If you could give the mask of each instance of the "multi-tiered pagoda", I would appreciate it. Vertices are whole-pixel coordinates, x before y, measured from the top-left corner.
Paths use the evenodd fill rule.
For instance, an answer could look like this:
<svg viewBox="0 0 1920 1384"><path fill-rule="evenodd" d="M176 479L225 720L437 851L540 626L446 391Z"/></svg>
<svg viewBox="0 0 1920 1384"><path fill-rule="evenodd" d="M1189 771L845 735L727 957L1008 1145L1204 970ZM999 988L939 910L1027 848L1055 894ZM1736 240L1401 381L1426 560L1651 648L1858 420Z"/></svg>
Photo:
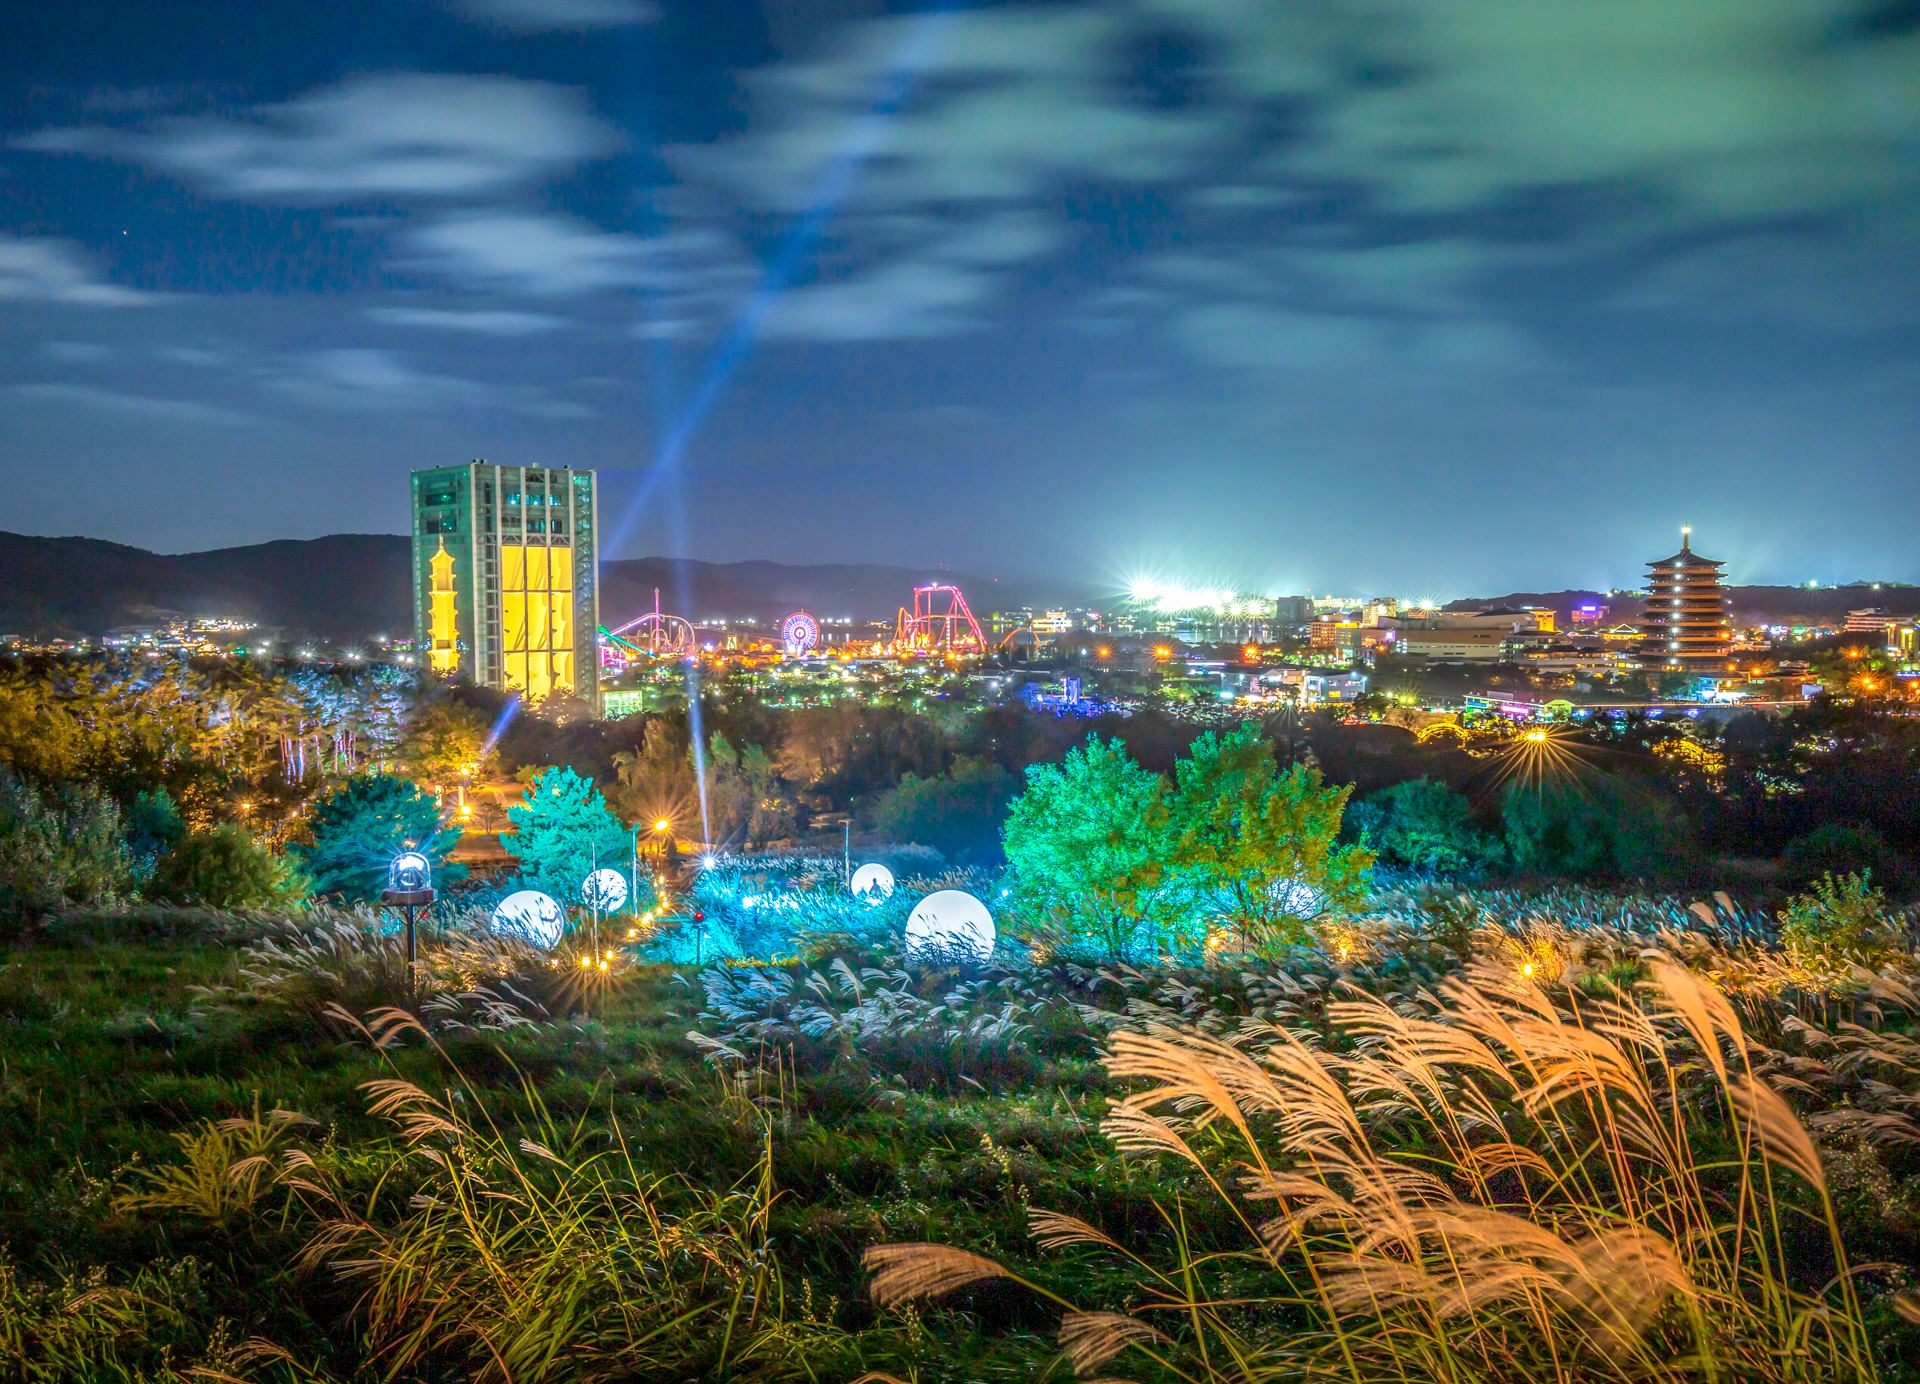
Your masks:
<svg viewBox="0 0 1920 1384"><path fill-rule="evenodd" d="M1649 669L1705 674L1727 671L1730 625L1720 571L1724 563L1700 557L1690 550L1690 529L1683 528L1682 549L1674 556L1649 564L1646 611L1639 628L1644 638L1638 658Z"/></svg>

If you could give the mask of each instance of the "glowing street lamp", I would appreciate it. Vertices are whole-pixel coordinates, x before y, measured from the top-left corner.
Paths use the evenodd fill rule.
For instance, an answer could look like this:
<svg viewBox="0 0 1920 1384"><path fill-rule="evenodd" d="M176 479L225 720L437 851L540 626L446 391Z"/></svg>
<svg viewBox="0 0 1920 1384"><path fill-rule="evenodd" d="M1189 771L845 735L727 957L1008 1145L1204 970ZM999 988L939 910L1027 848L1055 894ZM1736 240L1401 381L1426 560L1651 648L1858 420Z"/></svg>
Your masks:
<svg viewBox="0 0 1920 1384"><path fill-rule="evenodd" d="M403 910L405 927L409 1000L417 1011L417 949L416 916L419 909L432 904L437 896L431 882L431 865L426 856L416 851L407 850L394 857L390 863L387 887L381 895L381 903Z"/></svg>

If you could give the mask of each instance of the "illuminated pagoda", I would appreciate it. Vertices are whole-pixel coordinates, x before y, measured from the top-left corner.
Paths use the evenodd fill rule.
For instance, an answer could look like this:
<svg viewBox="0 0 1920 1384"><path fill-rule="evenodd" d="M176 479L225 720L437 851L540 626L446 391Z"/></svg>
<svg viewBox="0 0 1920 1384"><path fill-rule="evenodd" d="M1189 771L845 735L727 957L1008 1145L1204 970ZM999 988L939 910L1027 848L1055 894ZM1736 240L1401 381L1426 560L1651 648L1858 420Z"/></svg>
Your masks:
<svg viewBox="0 0 1920 1384"><path fill-rule="evenodd" d="M1646 609L1639 629L1644 639L1637 657L1649 669L1707 674L1722 673L1729 667L1730 624L1720 570L1725 563L1696 555L1690 549L1690 529L1682 528L1682 549L1675 555L1649 564Z"/></svg>

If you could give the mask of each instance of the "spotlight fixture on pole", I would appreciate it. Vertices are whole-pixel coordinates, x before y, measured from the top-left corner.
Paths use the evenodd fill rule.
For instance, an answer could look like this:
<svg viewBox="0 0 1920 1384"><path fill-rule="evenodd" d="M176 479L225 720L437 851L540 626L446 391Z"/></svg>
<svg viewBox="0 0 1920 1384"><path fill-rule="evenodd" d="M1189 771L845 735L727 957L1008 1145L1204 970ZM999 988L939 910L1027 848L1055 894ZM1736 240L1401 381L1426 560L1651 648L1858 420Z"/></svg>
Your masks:
<svg viewBox="0 0 1920 1384"><path fill-rule="evenodd" d="M381 894L382 905L402 909L405 921L408 999L411 1007L418 1013L417 986L417 944L416 917L418 910L432 904L437 896L431 882L431 866L427 858L418 852L408 851L397 856L390 862L387 888Z"/></svg>

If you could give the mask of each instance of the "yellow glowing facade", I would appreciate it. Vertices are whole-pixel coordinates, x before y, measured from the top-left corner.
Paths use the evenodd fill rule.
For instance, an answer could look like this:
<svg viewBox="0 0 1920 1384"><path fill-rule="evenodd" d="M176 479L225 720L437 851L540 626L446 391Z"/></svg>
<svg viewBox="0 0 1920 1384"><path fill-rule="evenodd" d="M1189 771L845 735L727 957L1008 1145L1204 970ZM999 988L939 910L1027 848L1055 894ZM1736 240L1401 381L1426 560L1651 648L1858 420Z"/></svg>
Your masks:
<svg viewBox="0 0 1920 1384"><path fill-rule="evenodd" d="M456 594L454 579L454 559L446 550L443 540L429 565L431 574L430 615L430 667L437 672L452 672L458 668L459 652L457 645Z"/></svg>
<svg viewBox="0 0 1920 1384"><path fill-rule="evenodd" d="M416 636L432 668L535 699L557 694L578 696L598 708L597 498L595 473L562 468L500 466L478 462L413 473Z"/></svg>
<svg viewBox="0 0 1920 1384"><path fill-rule="evenodd" d="M503 686L538 698L557 690L572 691L575 685L574 575L571 548L520 546L501 549L500 590L502 617Z"/></svg>

